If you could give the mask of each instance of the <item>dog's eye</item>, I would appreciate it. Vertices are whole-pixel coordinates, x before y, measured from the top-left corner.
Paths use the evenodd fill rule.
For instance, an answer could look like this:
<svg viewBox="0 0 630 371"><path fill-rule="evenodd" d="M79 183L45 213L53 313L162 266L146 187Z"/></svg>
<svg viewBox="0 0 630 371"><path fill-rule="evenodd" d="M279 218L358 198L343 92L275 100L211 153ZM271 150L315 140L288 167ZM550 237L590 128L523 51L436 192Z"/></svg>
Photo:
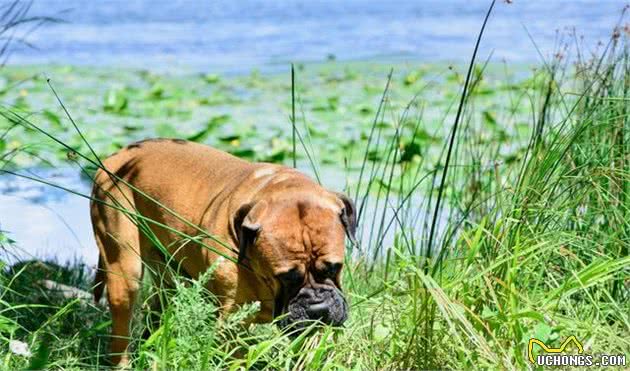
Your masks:
<svg viewBox="0 0 630 371"><path fill-rule="evenodd" d="M334 279L342 268L342 263L335 263L325 262L324 265L323 269L319 270L318 272L318 276L322 278L329 278Z"/></svg>
<svg viewBox="0 0 630 371"><path fill-rule="evenodd" d="M291 284L301 284L304 280L304 275L296 268L294 268L286 272L278 274L276 276L282 283L290 285Z"/></svg>

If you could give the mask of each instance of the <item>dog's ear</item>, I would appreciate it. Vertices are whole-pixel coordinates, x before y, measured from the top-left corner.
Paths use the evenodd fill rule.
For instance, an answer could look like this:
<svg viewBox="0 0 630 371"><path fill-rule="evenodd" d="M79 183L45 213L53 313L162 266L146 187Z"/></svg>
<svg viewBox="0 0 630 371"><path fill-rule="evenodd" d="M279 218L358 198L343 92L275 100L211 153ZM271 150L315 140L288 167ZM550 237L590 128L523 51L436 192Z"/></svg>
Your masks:
<svg viewBox="0 0 630 371"><path fill-rule="evenodd" d="M342 193L336 193L336 195L343 203L343 207L340 214L341 221L345 229L347 235L351 243L356 247L358 247L358 243L356 239L357 217L356 209L354 203L349 197Z"/></svg>
<svg viewBox="0 0 630 371"><path fill-rule="evenodd" d="M261 221L264 213L267 208L267 202L263 200L263 201L247 203L241 206L237 211L234 217L233 222L235 233L237 237L239 246L238 251L238 262L240 263L244 261L246 257L248 247L253 245L261 229Z"/></svg>

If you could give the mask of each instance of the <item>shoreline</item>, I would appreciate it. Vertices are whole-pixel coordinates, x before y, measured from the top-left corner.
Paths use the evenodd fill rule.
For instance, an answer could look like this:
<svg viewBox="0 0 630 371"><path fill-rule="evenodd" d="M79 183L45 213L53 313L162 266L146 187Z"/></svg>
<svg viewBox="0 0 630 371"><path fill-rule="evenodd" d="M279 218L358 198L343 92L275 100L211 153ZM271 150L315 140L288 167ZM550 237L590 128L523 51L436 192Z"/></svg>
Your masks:
<svg viewBox="0 0 630 371"><path fill-rule="evenodd" d="M253 73L257 73L271 77L285 75L290 75L291 63L297 67L319 70L341 69L346 68L375 69L387 72L391 69L396 73L401 73L407 70L418 68L434 68L451 66L457 68L467 67L468 61L449 59L438 60L411 59L404 57L397 58L390 56L338 60L332 59L286 61L261 65L250 65L239 68L223 65L208 65L208 67L195 66L188 64L164 64L151 67L136 65L131 63L107 64L39 63L17 63L10 61L0 68L0 77L4 70L12 71L19 70L43 70L48 69L59 70L68 69L80 71L92 70L97 72L136 71L144 71L152 73L179 76L185 76L211 73L230 78L242 77ZM537 58L537 60L512 62L504 60L491 60L488 66L492 68L503 68L508 67L513 70L522 71L540 66L544 63ZM479 59L478 64L482 64L485 59Z"/></svg>

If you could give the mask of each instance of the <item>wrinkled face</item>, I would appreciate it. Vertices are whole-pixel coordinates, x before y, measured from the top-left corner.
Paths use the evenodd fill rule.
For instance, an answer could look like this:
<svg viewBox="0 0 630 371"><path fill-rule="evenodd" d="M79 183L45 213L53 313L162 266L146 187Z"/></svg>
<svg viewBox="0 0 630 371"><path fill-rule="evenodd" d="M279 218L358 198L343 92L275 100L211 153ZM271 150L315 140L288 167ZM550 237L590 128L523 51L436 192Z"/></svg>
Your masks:
<svg viewBox="0 0 630 371"><path fill-rule="evenodd" d="M331 325L340 325L346 320L348 308L346 301L341 292L341 272L343 267L345 247L345 227L341 217L344 211L343 202L306 201L302 200L268 205L259 222L260 227L248 256L255 271L264 276L275 292L274 318L284 314L281 324L285 326L292 326L298 329L309 325L300 322L306 320L318 320Z"/></svg>

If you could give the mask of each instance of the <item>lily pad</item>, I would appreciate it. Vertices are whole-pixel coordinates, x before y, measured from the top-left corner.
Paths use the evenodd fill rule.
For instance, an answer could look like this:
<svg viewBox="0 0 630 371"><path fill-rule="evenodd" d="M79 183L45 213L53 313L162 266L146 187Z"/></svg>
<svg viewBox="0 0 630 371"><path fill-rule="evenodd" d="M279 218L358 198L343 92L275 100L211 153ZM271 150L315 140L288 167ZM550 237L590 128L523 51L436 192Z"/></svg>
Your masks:
<svg viewBox="0 0 630 371"><path fill-rule="evenodd" d="M187 140L197 142L201 142L205 141L212 131L229 120L231 116L226 114L217 116L211 118L203 129L192 135L186 138Z"/></svg>
<svg viewBox="0 0 630 371"><path fill-rule="evenodd" d="M128 105L128 99L123 90L115 89L110 89L106 94L103 108L107 112L121 113L127 109Z"/></svg>
<svg viewBox="0 0 630 371"><path fill-rule="evenodd" d="M220 79L219 75L210 73L203 75L203 77L204 81L209 84L215 84L219 82L220 80Z"/></svg>

